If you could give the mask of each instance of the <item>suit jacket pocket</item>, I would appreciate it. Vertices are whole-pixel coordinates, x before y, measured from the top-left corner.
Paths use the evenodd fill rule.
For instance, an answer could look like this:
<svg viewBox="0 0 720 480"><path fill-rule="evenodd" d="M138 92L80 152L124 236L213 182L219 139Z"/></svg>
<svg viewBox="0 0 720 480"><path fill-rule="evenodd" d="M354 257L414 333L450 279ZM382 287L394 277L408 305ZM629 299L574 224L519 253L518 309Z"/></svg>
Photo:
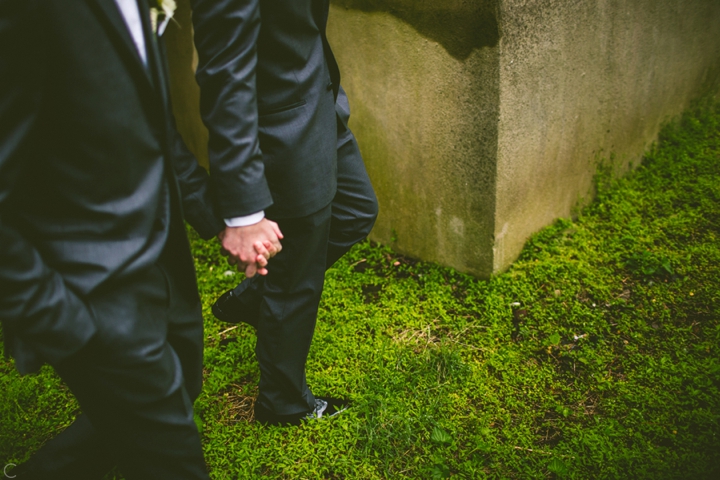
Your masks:
<svg viewBox="0 0 720 480"><path fill-rule="evenodd" d="M317 211L331 201L336 192L337 138L337 121L332 91L323 90L315 96L310 95L305 98L306 102L299 103L295 106L269 115L260 116L258 130L266 176L273 198L272 214L279 217L303 216Z"/></svg>
<svg viewBox="0 0 720 480"><path fill-rule="evenodd" d="M305 99L289 104L260 109L259 110L259 116L265 116L279 113L287 111L306 105L307 101Z"/></svg>

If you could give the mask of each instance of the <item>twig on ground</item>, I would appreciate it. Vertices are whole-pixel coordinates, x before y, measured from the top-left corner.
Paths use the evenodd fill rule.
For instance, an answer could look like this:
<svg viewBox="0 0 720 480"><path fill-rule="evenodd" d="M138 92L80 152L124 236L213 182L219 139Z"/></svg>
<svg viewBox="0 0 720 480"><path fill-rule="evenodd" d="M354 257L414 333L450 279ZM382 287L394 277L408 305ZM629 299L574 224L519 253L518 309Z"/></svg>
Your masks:
<svg viewBox="0 0 720 480"><path fill-rule="evenodd" d="M237 328L238 328L238 325L235 325L235 326L228 328L219 333L218 332L218 336L222 336L224 334Z"/></svg>

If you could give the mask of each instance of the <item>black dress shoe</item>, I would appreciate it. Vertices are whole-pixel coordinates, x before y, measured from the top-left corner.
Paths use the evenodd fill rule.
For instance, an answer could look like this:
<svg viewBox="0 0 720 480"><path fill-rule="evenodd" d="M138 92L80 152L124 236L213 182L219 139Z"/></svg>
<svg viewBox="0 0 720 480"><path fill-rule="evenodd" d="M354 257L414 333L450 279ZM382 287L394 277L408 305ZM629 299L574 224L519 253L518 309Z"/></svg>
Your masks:
<svg viewBox="0 0 720 480"><path fill-rule="evenodd" d="M264 425L283 426L295 426L299 425L304 421L308 421L335 416L344 411L349 407L349 401L344 399L339 399L328 397L316 397L315 402L315 407L312 411L288 415L278 415L263 406L259 403L255 403L254 409L255 421Z"/></svg>
<svg viewBox="0 0 720 480"><path fill-rule="evenodd" d="M223 294L212 306L212 312L215 317L224 322L234 324L242 322L257 328L257 324L259 312L259 303L254 305L243 302L242 297L236 294L234 289Z"/></svg>

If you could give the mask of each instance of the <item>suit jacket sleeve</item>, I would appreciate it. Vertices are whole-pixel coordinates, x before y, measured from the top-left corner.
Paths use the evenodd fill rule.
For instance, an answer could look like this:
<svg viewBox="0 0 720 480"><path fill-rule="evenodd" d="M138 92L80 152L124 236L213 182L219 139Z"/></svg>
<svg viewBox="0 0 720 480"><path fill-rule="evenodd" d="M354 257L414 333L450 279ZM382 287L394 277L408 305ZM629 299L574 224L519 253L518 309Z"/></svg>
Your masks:
<svg viewBox="0 0 720 480"><path fill-rule="evenodd" d="M195 44L198 51L199 61L196 77L201 90L201 114L209 133L210 174L217 211L223 219L253 214L272 205L272 198L265 176L258 136L258 120L256 86L257 42L260 25L259 0L191 0L195 33Z"/></svg>
<svg viewBox="0 0 720 480"><path fill-rule="evenodd" d="M188 149L177 128L172 106L172 98L168 98L170 102L167 114L168 123L167 128L168 143L174 172L179 187L182 203L184 218L196 231L204 239L209 239L221 232L225 227L224 222L216 214L210 193L209 182L209 177L206 170L200 166L194 154ZM162 71L163 82L170 78L167 66L167 54L165 42L161 40L158 44L161 61L160 67ZM166 90L169 96L170 88L166 83Z"/></svg>
<svg viewBox="0 0 720 480"><path fill-rule="evenodd" d="M42 21L38 17L35 0L13 1L0 1L0 318L3 322L6 344L30 346L32 350L46 361L56 363L76 352L85 345L96 330L93 319L86 305L65 283L61 275L46 264L30 239L8 223L10 199L15 181L33 159L23 153L34 129L42 100L42 82L44 78L42 48ZM18 369L23 370L21 357L17 362ZM7 342L10 337L16 341Z"/></svg>
<svg viewBox="0 0 720 480"><path fill-rule="evenodd" d="M179 185L185 219L198 233L204 239L210 239L222 231L225 227L224 222L216 214L209 190L209 179L206 170L198 164L196 157L190 152L176 128L173 114L169 115L171 123L171 145L174 170Z"/></svg>

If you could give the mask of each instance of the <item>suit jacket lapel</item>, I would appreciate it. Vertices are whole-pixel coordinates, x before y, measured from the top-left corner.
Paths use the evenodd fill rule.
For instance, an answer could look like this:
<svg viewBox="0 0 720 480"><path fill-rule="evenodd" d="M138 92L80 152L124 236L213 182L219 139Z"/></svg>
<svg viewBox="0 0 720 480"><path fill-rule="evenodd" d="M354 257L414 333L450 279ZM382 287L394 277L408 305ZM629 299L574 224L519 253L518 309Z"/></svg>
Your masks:
<svg viewBox="0 0 720 480"><path fill-rule="evenodd" d="M145 66L137 50L137 47L126 25L125 21L114 0L87 0L98 14L101 20L107 25L111 35L120 45L120 49L128 55L132 69L139 74L152 85L152 80L150 72ZM142 18L147 16L147 10L141 13Z"/></svg>
<svg viewBox="0 0 720 480"><path fill-rule="evenodd" d="M169 112L169 96L166 83L166 76L163 72L163 62L159 52L157 39L151 29L149 9L147 0L138 0L139 11L142 24L147 56L147 68L140 57L135 43L127 27L124 19L114 0L86 0L96 9L100 18L120 44L119 49L130 58L130 67L141 78L141 82L146 85L155 104L155 108L159 109L163 125L167 124ZM163 126L162 134L165 134Z"/></svg>
<svg viewBox="0 0 720 480"><path fill-rule="evenodd" d="M166 81L163 70L163 61L160 54L157 36L151 29L149 11L149 6L147 0L138 0L141 12L141 17L143 28L143 32L145 39L148 58L148 68L151 72L154 85L161 96L164 109L167 113L168 101L168 95Z"/></svg>

